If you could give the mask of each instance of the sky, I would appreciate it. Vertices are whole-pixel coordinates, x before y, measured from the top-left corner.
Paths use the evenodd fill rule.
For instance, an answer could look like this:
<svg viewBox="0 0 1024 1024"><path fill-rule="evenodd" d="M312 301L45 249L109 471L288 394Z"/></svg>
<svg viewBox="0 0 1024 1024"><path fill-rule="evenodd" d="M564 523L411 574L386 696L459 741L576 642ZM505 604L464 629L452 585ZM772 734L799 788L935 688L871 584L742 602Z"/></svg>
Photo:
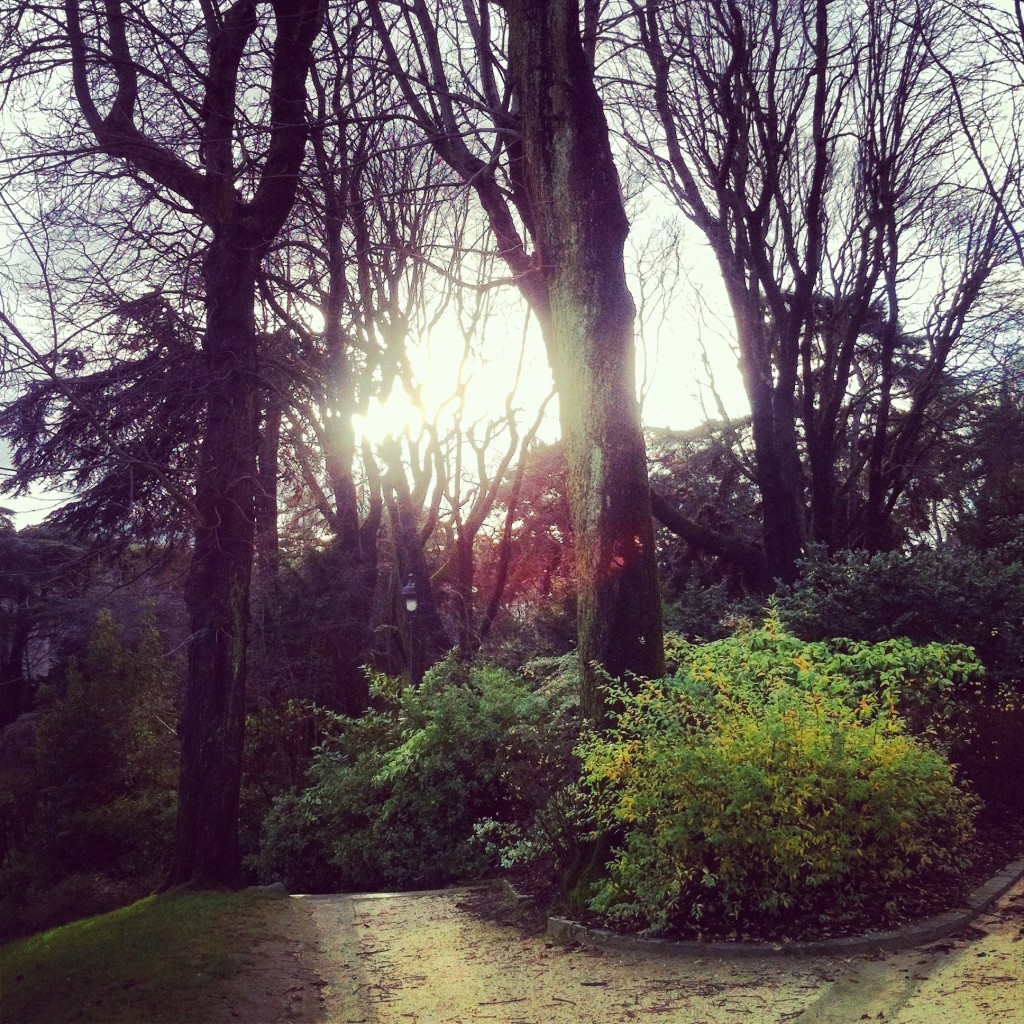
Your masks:
<svg viewBox="0 0 1024 1024"><path fill-rule="evenodd" d="M720 416L711 381L729 417L741 416L749 411L738 366L731 313L715 261L704 245L684 238L679 246L679 272L661 275L650 254L629 253L630 287L637 307L636 336L637 390L646 427L685 430ZM463 423L499 414L514 380L519 378L515 404L523 410L520 429L526 429L552 388L551 374L538 329L523 326L523 304L515 297L488 322L471 369L473 378L464 413ZM454 322L442 318L411 356L428 417L452 396L463 343ZM421 418L404 392L395 391L384 405L376 401L356 423L357 432L376 442L413 424L414 432ZM539 437L548 442L559 437L557 398L550 403ZM635 234L640 248L649 234ZM640 231L651 232L651 224L640 224Z"/></svg>
<svg viewBox="0 0 1024 1024"><path fill-rule="evenodd" d="M690 240L645 247L648 238L659 235L659 224L635 224L627 264L632 268L630 284L636 306L637 384L645 427L685 430L720 416L711 381L729 416L739 416L748 411L738 367L727 300L714 260L702 245ZM463 410L463 425L500 416L513 381L519 379L514 405L522 410L518 428L525 433L551 389L551 374L538 330L524 327L522 305L515 297L489 321L467 373L472 375ZM456 325L441 320L411 353L428 417L447 401L449 412L463 345ZM420 416L404 392L398 392L386 404L376 403L356 423L356 430L376 443L409 427L416 433ZM19 528L41 521L67 497L61 492L36 489L25 497L0 496L0 506L12 510ZM557 399L550 401L539 436L543 441L555 441L559 433ZM10 451L0 439L0 474L10 473Z"/></svg>

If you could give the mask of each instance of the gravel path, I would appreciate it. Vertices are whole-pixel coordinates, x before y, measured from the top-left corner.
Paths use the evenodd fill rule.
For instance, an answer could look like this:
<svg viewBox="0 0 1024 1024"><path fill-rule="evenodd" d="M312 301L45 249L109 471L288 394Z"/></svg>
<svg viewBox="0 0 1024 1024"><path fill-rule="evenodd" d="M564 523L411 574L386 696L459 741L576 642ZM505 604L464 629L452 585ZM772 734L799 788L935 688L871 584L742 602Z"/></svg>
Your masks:
<svg viewBox="0 0 1024 1024"><path fill-rule="evenodd" d="M643 1024L669 1021L684 1024L766 1024L796 1020L803 1024L849 1024L866 1018L896 1024L1024 1024L1024 885L1018 883L967 935L918 950L872 957L798 959L778 957L751 959L674 958L553 945L543 936L523 937L512 929L484 922L459 907L464 895L455 890L429 893L295 898L311 915L317 936L308 964L323 980L320 1011L313 1019L329 1024Z"/></svg>

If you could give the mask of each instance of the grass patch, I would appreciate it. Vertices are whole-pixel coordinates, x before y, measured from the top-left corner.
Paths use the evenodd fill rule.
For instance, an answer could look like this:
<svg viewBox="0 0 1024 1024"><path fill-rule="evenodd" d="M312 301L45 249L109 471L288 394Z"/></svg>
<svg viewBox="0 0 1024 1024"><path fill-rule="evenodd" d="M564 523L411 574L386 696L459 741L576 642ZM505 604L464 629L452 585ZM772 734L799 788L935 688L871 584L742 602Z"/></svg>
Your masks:
<svg viewBox="0 0 1024 1024"><path fill-rule="evenodd" d="M62 926L0 948L0 1020L5 1024L59 1024L82 1021L134 1024L198 1024L209 1014L198 994L208 985L231 975L241 963L234 940L238 915L266 897L243 893L180 892L151 896L122 909Z"/></svg>

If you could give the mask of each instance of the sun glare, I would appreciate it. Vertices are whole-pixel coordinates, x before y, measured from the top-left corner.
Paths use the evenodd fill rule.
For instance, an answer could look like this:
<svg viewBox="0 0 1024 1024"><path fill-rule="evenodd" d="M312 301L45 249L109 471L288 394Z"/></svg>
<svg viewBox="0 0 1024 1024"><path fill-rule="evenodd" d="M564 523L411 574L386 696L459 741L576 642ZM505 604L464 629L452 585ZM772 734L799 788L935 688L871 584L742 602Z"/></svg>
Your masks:
<svg viewBox="0 0 1024 1024"><path fill-rule="evenodd" d="M457 324L443 319L406 351L415 383L411 388L397 381L385 399L373 399L364 413L352 419L357 436L375 447L389 438L420 437L424 429L435 424L441 436L475 427L503 420L510 397L520 432L529 428L551 391L553 380L538 327L532 323L526 329L511 316L495 316L485 327L477 349L468 354ZM645 426L688 430L709 417L742 415L747 409L733 341L728 303L713 269L690 269L690 288L683 288L663 310L646 310L652 318L646 329L637 324L637 384ZM549 401L538 437L550 443L560 436L557 401Z"/></svg>
<svg viewBox="0 0 1024 1024"><path fill-rule="evenodd" d="M365 413L353 415L353 425L357 438L364 439L372 445L377 445L389 438L398 437L408 434L415 436L422 430L424 419L421 411L401 385L396 385L384 400L377 398L370 399Z"/></svg>

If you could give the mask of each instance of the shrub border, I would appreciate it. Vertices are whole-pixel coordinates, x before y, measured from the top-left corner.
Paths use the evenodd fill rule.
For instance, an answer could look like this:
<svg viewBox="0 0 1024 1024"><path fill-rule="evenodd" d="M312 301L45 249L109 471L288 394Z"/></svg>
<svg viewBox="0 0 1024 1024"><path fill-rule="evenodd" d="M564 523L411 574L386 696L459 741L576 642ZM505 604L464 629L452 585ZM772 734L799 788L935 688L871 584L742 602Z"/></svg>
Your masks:
<svg viewBox="0 0 1024 1024"><path fill-rule="evenodd" d="M583 942L609 949L672 956L714 956L727 958L836 955L905 950L939 940L965 927L1003 895L1024 875L1024 857L1012 862L987 882L969 895L961 906L897 930L809 941L751 943L716 941L681 941L647 938L588 927L570 919L548 916L546 934L552 941L564 944Z"/></svg>

